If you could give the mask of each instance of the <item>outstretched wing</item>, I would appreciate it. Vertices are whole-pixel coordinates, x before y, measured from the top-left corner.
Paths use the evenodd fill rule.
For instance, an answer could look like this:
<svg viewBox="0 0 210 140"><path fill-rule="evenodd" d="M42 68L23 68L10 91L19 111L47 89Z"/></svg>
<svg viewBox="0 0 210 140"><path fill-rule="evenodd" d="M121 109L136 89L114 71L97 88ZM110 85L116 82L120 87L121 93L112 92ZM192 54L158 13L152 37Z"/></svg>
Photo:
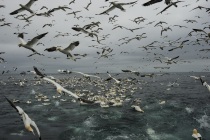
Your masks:
<svg viewBox="0 0 210 140"><path fill-rule="evenodd" d="M151 0L143 4L143 6L149 6L156 3L163 1L161 0Z"/></svg>
<svg viewBox="0 0 210 140"><path fill-rule="evenodd" d="M31 124L36 130L39 137L39 140L41 140L41 137L40 132L35 122L31 120Z"/></svg>
<svg viewBox="0 0 210 140"><path fill-rule="evenodd" d="M79 45L79 41L74 41L76 42L71 43L68 47L63 50L67 51L72 51L75 47Z"/></svg>
<svg viewBox="0 0 210 140"><path fill-rule="evenodd" d="M52 47L50 48L46 48L44 51L52 52L57 50L57 47Z"/></svg>
<svg viewBox="0 0 210 140"><path fill-rule="evenodd" d="M30 0L25 6L29 8L30 8L32 4L36 1L39 1L37 0Z"/></svg>
<svg viewBox="0 0 210 140"><path fill-rule="evenodd" d="M97 15L107 14L114 9L115 9L115 6L111 6L110 8L99 14Z"/></svg>
<svg viewBox="0 0 210 140"><path fill-rule="evenodd" d="M41 78L45 77L45 75L43 75L35 66L33 67L35 72L36 72L37 75L41 76Z"/></svg>
<svg viewBox="0 0 210 140"><path fill-rule="evenodd" d="M31 41L27 42L27 46L30 46L31 47L35 44L49 32L47 32L42 34L41 34L33 38Z"/></svg>
<svg viewBox="0 0 210 140"><path fill-rule="evenodd" d="M119 3L117 4L124 5L130 5L136 3L138 1L133 1L135 2L123 3Z"/></svg>
<svg viewBox="0 0 210 140"><path fill-rule="evenodd" d="M6 99L14 109L18 112L19 112L14 103L11 101L5 96L4 96Z"/></svg>

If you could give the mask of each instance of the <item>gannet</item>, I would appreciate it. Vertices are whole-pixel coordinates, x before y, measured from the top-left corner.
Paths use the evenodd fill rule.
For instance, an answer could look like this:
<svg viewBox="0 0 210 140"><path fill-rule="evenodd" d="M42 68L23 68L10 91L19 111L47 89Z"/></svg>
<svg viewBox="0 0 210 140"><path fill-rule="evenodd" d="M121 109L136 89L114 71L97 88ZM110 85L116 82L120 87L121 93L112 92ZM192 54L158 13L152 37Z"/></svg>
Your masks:
<svg viewBox="0 0 210 140"><path fill-rule="evenodd" d="M23 111L23 109L18 106L14 106L16 105L6 97L5 96L6 99L14 109L18 112L22 119L25 127L28 131L33 133L35 135L32 126L31 128L31 124L36 130L39 137L39 140L41 140L41 137L40 132L35 122L31 120L27 114Z"/></svg>
<svg viewBox="0 0 210 140"><path fill-rule="evenodd" d="M121 11L125 11L125 9L121 6L124 5L128 5L136 3L138 1L133 1L135 2L123 3L119 3L111 2L109 3L113 5L110 7L110 8L99 14L97 15L106 14L107 14L111 11L116 8L120 9Z"/></svg>
<svg viewBox="0 0 210 140"><path fill-rule="evenodd" d="M67 58L71 59L75 61L76 61L75 57L74 59L71 53L69 52L71 51L77 46L79 45L79 41L74 41L76 42L71 43L69 46L64 49L63 49L60 47L53 47L45 49L44 51L52 52L55 51L60 51L62 53L67 55Z"/></svg>
<svg viewBox="0 0 210 140"><path fill-rule="evenodd" d="M41 38L43 38L48 32L41 34L35 37L31 40L26 43L24 40L24 38L23 33L19 34L18 37L19 38L21 42L18 46L21 47L23 47L32 51L36 54L42 55L41 54L37 52L37 51L32 48L34 44L35 45Z"/></svg>
<svg viewBox="0 0 210 140"><path fill-rule="evenodd" d="M113 77L107 72L108 76L114 80L117 84L120 84L120 81Z"/></svg>
<svg viewBox="0 0 210 140"><path fill-rule="evenodd" d="M35 1L39 1L37 0L31 0L25 5L20 4L20 7L22 7L10 13L10 15L14 15L19 13L25 10L26 10L31 13L34 14L34 13L30 8Z"/></svg>
<svg viewBox="0 0 210 140"><path fill-rule="evenodd" d="M59 94L63 94L61 93L64 92L72 96L81 102L90 103L94 103L91 101L87 100L80 97L68 90L62 87L61 85L54 81L48 78L44 75L34 66L34 69L37 75L38 75L43 79L51 83L55 86L56 86L56 89Z"/></svg>
<svg viewBox="0 0 210 140"><path fill-rule="evenodd" d="M156 3L163 1L161 0L151 0L143 4L143 6L149 6ZM165 0L165 2L168 6L171 2L171 0Z"/></svg>
<svg viewBox="0 0 210 140"><path fill-rule="evenodd" d="M136 111L144 113L144 111L138 106L134 105L130 106L136 110Z"/></svg>
<svg viewBox="0 0 210 140"><path fill-rule="evenodd" d="M202 80L200 76L200 80L203 86L207 86L206 87L210 93L210 85L208 85L206 81Z"/></svg>

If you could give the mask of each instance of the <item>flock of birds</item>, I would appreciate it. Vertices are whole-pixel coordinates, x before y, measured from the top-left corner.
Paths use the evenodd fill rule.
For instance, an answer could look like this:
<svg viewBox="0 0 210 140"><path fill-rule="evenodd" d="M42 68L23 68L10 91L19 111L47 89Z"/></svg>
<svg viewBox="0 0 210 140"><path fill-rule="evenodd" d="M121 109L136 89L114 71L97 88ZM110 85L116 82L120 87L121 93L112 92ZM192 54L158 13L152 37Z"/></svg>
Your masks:
<svg viewBox="0 0 210 140"><path fill-rule="evenodd" d="M124 94L129 90L133 92L128 96L132 96L132 93L137 89L132 85L127 83L135 83L136 78L132 79L127 78L126 80L122 81L116 78L107 71L108 78L104 80L100 77L96 75L85 74L85 73L76 71L60 70L59 73L74 73L83 75L84 79L79 80L84 82L91 81L91 84L102 87L105 92L107 81L113 80L115 84L113 86L113 91L104 95L99 95L89 94L84 96L84 94L74 93L65 88L61 83L70 83L68 79L62 82L62 81L44 74L35 66L33 71L28 71L34 73L40 78L36 84L40 84L45 81L45 82L53 84L56 88L57 93L61 95L66 94L74 98L81 104L98 104L102 107L117 106L122 106L125 99L128 95ZM164 26L168 24L166 21L149 21L146 26L154 25L154 28L161 27L160 36L161 38L169 41L154 41L146 45L138 47L145 50L148 55L152 54L152 50L159 48L162 51L168 48L167 51L169 53L187 46L196 45L209 46L210 34L207 29L210 29L210 25L206 26L205 25L210 23L210 22L202 23L203 28L192 28L185 38L181 37L175 40L168 40L168 35L164 35L169 31L172 31L172 28L179 27L179 28L188 29L188 26L182 25ZM100 20L96 22L92 21L92 22L83 26L77 25L71 28L73 32L77 33L71 36L80 36L81 34L88 35L86 36L94 39L90 41L93 41L97 43L97 45L88 46L103 51L96 51L97 55L101 55L97 58L112 58L114 49L111 47L103 43L105 39L106 41L112 34L99 35L102 29ZM10 12L10 16L12 16L27 23L23 28L24 29L32 23L34 17L40 18L40 16L49 18L52 17L55 12L60 11L69 12L67 11L72 10L71 5L76 4L76 0L69 2L69 5L60 6L50 9L44 5L40 10L40 11L45 9L45 12L38 12L33 10L34 2L39 3L39 0L31 0L25 4L20 4L18 9ZM110 7L103 11L94 15L98 16L105 15L109 16L109 23L113 26L112 30L124 29L133 33L146 27L129 28L118 24L112 25L117 21L118 15L110 16L111 12L113 12L117 9L124 11L126 6L135 7L133 6L138 6L139 1L138 0L126 3L109 2L109 0L105 0L106 3L110 3ZM35 55L45 56L46 55L35 49L35 44L45 45L39 41L48 36L49 32L44 32L36 36L29 41L25 41L23 37L29 33L23 32L16 33L20 41L19 46L34 52L27 57L32 57ZM73 50L80 45L81 41L72 41L67 47L57 46L50 47L43 50L46 52L53 52L58 51L61 53L66 55L68 59L75 61L81 58L76 58L76 56L80 56L85 57L89 54L72 54ZM41 134L36 124L24 111L21 107L15 105L14 102L5 97L9 103L20 115L24 123L26 129L34 134L33 126L36 130L40 140L41 140ZM154 69L170 69L169 65L187 61L180 60L180 55L171 58L159 53L153 53L155 59L149 61L164 63L168 66L154 67ZM139 41L147 37L147 33L143 33L133 36L123 37L118 40L119 44L115 44L119 46L127 45L134 41ZM181 1L165 0L166 7L156 14L158 15L165 13L170 7L177 7L176 11L183 3L187 3L187 1ZM124 69L122 72L135 74L135 76L147 77L153 77L155 74L142 74L138 71L128 69ZM157 4L164 0L149 0L141 5L145 7ZM140 99L136 99L135 102L132 106L135 110L143 113L144 111L140 107ZM136 18L129 20L137 25L141 24L147 19L143 17L136 17ZM192 9L191 11L197 10L205 10L208 16L210 14L210 7L198 6ZM6 22L6 17L0 19L0 27L6 26L10 26L13 24ZM75 19L85 18L77 15L83 11L74 11L66 15L74 15ZM201 81L202 85L207 87L210 92L210 86L200 77L192 77ZM65 33L59 32L55 37L63 36L63 37L72 35L69 33ZM192 19L186 19L185 22L194 24L199 21ZM84 9L88 11L90 6L93 4L91 0ZM43 28L54 26L53 23L44 24ZM6 63L7 61L2 57L0 57L0 63ZM7 7L4 5L0 5L0 10ZM120 54L130 53L128 51L121 51ZM209 51L210 49L201 49L198 51ZM20 86L24 86L24 81L20 81ZM87 19L91 20L95 17L86 17ZM181 7L187 7L191 4L183 5ZM7 53L5 52L0 52L0 55ZM120 94L116 95L116 89ZM2 74L10 72L3 71ZM29 15L21 13L29 13L31 14ZM27 73L22 72L22 76ZM165 104L163 100L160 104ZM14 67L14 71L18 70ZM21 29L18 26L18 31ZM40 95L41 99L44 96ZM100 8L107 8L105 6ZM197 16L198 19L202 17ZM166 16L171 14L167 13ZM52 58L56 60L56 57ZM125 86L129 85L129 87Z"/></svg>

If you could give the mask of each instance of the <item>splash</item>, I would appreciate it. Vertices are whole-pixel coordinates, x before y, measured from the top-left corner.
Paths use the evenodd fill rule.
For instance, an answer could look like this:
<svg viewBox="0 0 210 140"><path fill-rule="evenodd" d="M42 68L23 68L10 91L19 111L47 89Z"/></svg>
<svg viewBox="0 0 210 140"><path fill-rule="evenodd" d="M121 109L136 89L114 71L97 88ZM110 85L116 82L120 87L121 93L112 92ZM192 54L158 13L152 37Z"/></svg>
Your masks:
<svg viewBox="0 0 210 140"><path fill-rule="evenodd" d="M34 89L32 89L30 93L31 94L35 94L36 93Z"/></svg>
<svg viewBox="0 0 210 140"><path fill-rule="evenodd" d="M200 124L200 128L210 128L210 123L209 125L210 121L209 115L208 117L205 113L200 119L193 118L197 120L196 121Z"/></svg>
<svg viewBox="0 0 210 140"><path fill-rule="evenodd" d="M192 108L187 107L184 109L188 112L186 113L190 113L189 114L193 112L195 110Z"/></svg>

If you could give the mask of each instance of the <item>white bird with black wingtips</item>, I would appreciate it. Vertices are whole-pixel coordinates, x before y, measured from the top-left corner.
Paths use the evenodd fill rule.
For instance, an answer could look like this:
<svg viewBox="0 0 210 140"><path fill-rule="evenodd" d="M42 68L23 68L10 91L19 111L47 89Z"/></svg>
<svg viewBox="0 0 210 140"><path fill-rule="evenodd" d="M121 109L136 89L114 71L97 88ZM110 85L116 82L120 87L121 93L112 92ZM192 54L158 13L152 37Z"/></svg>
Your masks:
<svg viewBox="0 0 210 140"><path fill-rule="evenodd" d="M200 76L200 80L203 86L207 86L206 87L210 93L210 85L208 84L207 83L207 82L202 79L201 78Z"/></svg>
<svg viewBox="0 0 210 140"><path fill-rule="evenodd" d="M33 120L32 121L30 117L29 119L29 117L23 110L23 109L18 106L14 106L16 105L6 97L5 97L6 99L14 109L18 112L22 119L25 127L28 131L33 133L35 135L32 127L30 126L33 126L36 130L39 137L39 140L41 140L41 137L40 132L36 124Z"/></svg>
<svg viewBox="0 0 210 140"><path fill-rule="evenodd" d="M62 92L64 92L72 96L78 100L82 103L82 102L87 103L94 103L94 102L84 99L78 96L70 91L66 89L56 82L48 78L44 75L34 66L34 69L37 75L39 75L42 79L47 81L51 83L56 86L56 89L58 93L62 94Z"/></svg>
<svg viewBox="0 0 210 140"><path fill-rule="evenodd" d="M14 15L19 13L25 10L31 13L32 14L34 14L34 10L33 12L30 8L35 1L39 1L37 0L31 0L26 4L24 5L20 4L20 7L22 7L10 13L10 15Z"/></svg>
<svg viewBox="0 0 210 140"><path fill-rule="evenodd" d="M48 32L45 33L41 34L35 37L31 40L26 43L24 39L23 33L21 33L18 35L18 39L19 38L21 42L18 46L21 47L23 47L30 50L34 52L34 54L36 54L43 55L39 53L34 49L32 48L34 44L35 45L41 38L43 38Z"/></svg>
<svg viewBox="0 0 210 140"><path fill-rule="evenodd" d="M60 51L62 53L67 55L67 58L71 59L75 61L77 60L72 56L73 55L69 52L71 51L77 46L79 45L79 41L74 41L76 42L71 43L69 46L64 49L63 49L60 47L53 47L45 49L44 51L52 52L55 51Z"/></svg>

